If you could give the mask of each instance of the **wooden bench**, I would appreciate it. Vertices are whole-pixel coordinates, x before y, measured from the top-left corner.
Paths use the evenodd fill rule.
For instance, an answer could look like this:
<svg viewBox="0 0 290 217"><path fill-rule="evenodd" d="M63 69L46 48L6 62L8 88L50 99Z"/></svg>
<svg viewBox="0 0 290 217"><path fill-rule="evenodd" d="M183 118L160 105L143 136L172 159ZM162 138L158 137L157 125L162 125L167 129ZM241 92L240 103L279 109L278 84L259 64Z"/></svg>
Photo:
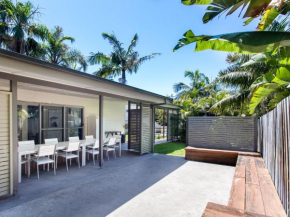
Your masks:
<svg viewBox="0 0 290 217"><path fill-rule="evenodd" d="M276 217L286 217L286 214L282 204L276 190L270 175L262 157L248 153L240 153L238 157L230 196L227 206L238 209L243 210L257 214Z"/></svg>
<svg viewBox="0 0 290 217"><path fill-rule="evenodd" d="M209 202L207 205L202 217L233 217L237 216L250 217L266 217L265 215L261 215L259 214L253 213L243 210L234 208L227 206L222 205Z"/></svg>
<svg viewBox="0 0 290 217"><path fill-rule="evenodd" d="M187 160L191 160L204 162L221 164L232 165L236 165L236 163L238 156L239 152L237 151L218 150L212 149L206 149L190 147L186 147L185 150L185 159Z"/></svg>
<svg viewBox="0 0 290 217"><path fill-rule="evenodd" d="M264 161L259 153L249 152L238 152L218 150L212 150L187 147L186 152L187 159L214 163L221 162L231 165L235 155L236 154L235 162L236 166L229 200L227 206L212 203L208 203L202 217L210 217L214 216L218 217L233 216L260 216L283 217L287 217L284 209ZM221 157L228 158L232 158L222 161Z"/></svg>

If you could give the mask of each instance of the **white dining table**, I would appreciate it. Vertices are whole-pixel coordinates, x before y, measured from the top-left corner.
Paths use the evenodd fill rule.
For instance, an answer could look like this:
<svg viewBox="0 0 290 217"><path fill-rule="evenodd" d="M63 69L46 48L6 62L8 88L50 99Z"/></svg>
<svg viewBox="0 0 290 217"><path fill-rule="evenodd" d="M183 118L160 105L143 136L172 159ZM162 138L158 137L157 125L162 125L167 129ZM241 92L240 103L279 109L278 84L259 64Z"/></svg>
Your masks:
<svg viewBox="0 0 290 217"><path fill-rule="evenodd" d="M28 161L28 174L30 174L30 158L31 154L36 154L38 151L40 145L44 145L46 144L41 144L39 145L35 145L34 148L30 147L26 147L24 146L18 147L18 182L21 183L21 166L22 156L23 156L27 155ZM93 140L80 140L80 145L82 149L82 166L85 166L86 164L86 147L94 144L96 140L95 139ZM69 143L68 141L64 142L59 142L56 147L56 150L65 150Z"/></svg>

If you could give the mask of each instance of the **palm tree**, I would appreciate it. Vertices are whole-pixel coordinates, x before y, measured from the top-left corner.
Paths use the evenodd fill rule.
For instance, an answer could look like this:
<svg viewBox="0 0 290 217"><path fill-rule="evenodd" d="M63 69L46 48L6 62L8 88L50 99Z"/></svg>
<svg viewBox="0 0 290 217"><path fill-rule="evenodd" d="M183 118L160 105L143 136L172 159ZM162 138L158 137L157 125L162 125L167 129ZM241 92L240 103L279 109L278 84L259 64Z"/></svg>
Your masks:
<svg viewBox="0 0 290 217"><path fill-rule="evenodd" d="M248 115L247 109L244 109L249 107L249 103L251 95L251 89L256 88L264 82L263 80L259 83L255 83L258 79L262 78L264 74L270 70L269 66L262 62L255 63L245 66L245 63L248 63L254 55L233 53L235 54L228 53L226 61L231 65L225 69L220 71L216 82L217 82L232 90L230 95L217 102L211 107L210 111L214 112L218 110L234 109L240 109L240 115Z"/></svg>
<svg viewBox="0 0 290 217"><path fill-rule="evenodd" d="M15 4L10 0L2 0L0 4L0 45L5 48L18 53L30 55L31 51L32 52L36 53L39 46L37 39L44 40L47 33L47 28L43 25L34 23L36 17L40 15L39 8L34 8L33 4L28 1L24 3L22 2L16 2Z"/></svg>
<svg viewBox="0 0 290 217"><path fill-rule="evenodd" d="M139 53L134 50L138 42L138 36L136 33L128 48L126 49L123 48L123 44L118 40L114 34L103 33L102 35L105 40L108 40L113 49L111 54L107 55L101 52L94 53L92 52L89 57L88 62L92 65L98 64L102 64L102 66L95 74L95 75L106 78L111 78L122 75L118 82L126 85L126 73L132 74L137 72L141 64L145 63L144 62L153 58L157 55L160 55L160 53L153 53L149 55L139 58Z"/></svg>
<svg viewBox="0 0 290 217"><path fill-rule="evenodd" d="M81 53L81 52L75 49L71 49L65 42L67 41L72 43L76 40L72 37L68 36L64 36L62 27L57 26L53 28L55 29L50 30L47 35L46 37L46 41L42 46L43 51L44 55L43 54L43 59L49 62L63 66L85 71L87 68L87 63L84 57Z"/></svg>
<svg viewBox="0 0 290 217"><path fill-rule="evenodd" d="M199 70L194 71L186 70L184 74L184 77L188 77L190 80L190 85L186 85L185 83L181 82L177 83L173 85L173 89L176 94L175 99L178 100L187 100L190 98L194 100L195 101L197 101L198 97L202 96L206 96L207 92L205 88L209 83L209 78L202 73L199 72Z"/></svg>

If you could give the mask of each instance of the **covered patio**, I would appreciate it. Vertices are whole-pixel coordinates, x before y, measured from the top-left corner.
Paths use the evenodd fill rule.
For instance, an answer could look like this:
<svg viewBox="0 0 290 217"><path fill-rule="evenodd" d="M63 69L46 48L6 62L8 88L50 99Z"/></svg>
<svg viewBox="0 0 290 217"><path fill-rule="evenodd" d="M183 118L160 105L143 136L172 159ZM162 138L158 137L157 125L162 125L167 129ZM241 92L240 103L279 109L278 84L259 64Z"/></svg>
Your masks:
<svg viewBox="0 0 290 217"><path fill-rule="evenodd" d="M45 140L50 139L56 140L55 149L58 153L67 150L72 138L77 138L81 148L79 151L81 170L85 168L88 161L87 156L87 146L95 144L98 154L98 160L97 164L100 168L109 161L103 161L107 158L104 145L108 139L116 134L128 134L128 141L121 142L128 145L127 150L133 152L129 154L138 156L153 152L154 136L153 129L154 117L153 113L155 106L171 106L171 110L179 108L172 105L172 99L153 93L73 70L0 49L0 99L2 103L0 110L1 115L0 124L0 197L18 194L18 185L22 179L26 182L31 181L24 172L25 166L32 169L30 178L35 174L35 167L31 167L30 160L32 155L39 154L40 147L47 145ZM19 141L33 141L32 147L20 148ZM55 180L63 168L63 161L58 161ZM116 148L117 161L123 158L120 149ZM78 168L77 163L68 168L71 172ZM91 136L94 140L89 145L86 136ZM22 163L22 157L26 157L27 162ZM48 173L53 177L53 173L51 169ZM40 171L40 183L42 174L48 175ZM53 183L53 179L48 179Z"/></svg>
<svg viewBox="0 0 290 217"><path fill-rule="evenodd" d="M37 216L72 216L133 216L201 216L202 213L208 202L214 202L226 205L232 183L232 178L234 174L234 167L206 163L187 161L182 157L170 156L158 154L148 154L140 157L124 150L122 153L122 157L115 160L105 161L104 165L101 170L90 163L86 167L79 169L74 166L68 174L64 167L60 167L59 174L55 177L48 172L43 171L41 180L37 180L34 174L30 179L25 178L19 185L19 191L15 198L0 202L0 216L20 216L24 217Z"/></svg>

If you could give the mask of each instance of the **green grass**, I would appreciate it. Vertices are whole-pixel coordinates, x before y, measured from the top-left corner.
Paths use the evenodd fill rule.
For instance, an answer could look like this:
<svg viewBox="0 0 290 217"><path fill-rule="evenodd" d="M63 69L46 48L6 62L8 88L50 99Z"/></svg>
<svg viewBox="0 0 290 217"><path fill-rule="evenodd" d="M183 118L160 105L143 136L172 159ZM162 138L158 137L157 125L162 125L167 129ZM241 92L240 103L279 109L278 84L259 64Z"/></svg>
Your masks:
<svg viewBox="0 0 290 217"><path fill-rule="evenodd" d="M183 143L178 143L168 142L170 143L165 143L159 144L154 146L154 153L165 154L167 155L182 156L184 157L185 156L185 152L184 147L185 149L185 144Z"/></svg>

